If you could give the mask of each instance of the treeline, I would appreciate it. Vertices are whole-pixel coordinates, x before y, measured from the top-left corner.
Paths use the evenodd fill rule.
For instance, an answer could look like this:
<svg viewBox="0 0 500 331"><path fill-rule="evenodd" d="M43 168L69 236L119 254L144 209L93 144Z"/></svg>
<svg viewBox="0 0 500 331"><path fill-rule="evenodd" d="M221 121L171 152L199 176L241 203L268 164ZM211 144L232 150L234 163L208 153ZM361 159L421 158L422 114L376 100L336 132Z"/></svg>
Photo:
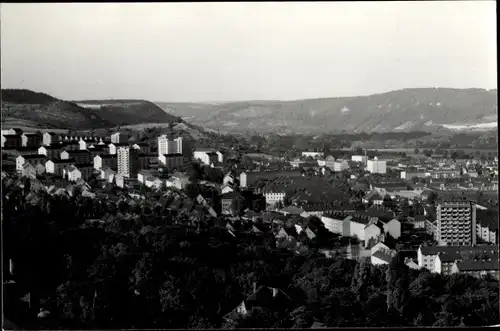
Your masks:
<svg viewBox="0 0 500 331"><path fill-rule="evenodd" d="M44 319L34 319L30 326L35 329L146 328L307 328L317 321L329 327L356 326L428 326L491 325L499 323L498 282L488 277L480 279L462 275L445 276L407 269L400 257L394 259L388 267L375 267L365 260L357 262L339 257L327 258L316 249L310 249L307 254L298 255L293 251L276 247L276 240L272 234L241 232L232 235L226 230L224 219L194 218L190 215L173 213L159 204L160 197L152 195L147 199L129 203L130 199L110 200L94 200L75 192L70 196L53 196L25 181L21 189L18 180L3 182L4 262L11 258L16 261L15 278L23 293L30 292L32 315L22 315L14 323L25 323L41 309L51 313ZM283 295L279 305L271 297L257 301L245 317L231 312L253 292L254 285L277 288ZM6 318L22 310L11 297L6 310Z"/></svg>

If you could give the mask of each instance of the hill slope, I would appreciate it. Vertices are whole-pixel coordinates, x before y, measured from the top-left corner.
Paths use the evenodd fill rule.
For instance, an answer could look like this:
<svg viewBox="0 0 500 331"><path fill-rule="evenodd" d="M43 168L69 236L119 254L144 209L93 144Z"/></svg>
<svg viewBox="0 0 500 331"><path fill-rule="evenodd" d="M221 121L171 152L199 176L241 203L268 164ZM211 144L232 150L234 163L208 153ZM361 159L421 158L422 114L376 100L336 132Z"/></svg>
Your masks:
<svg viewBox="0 0 500 331"><path fill-rule="evenodd" d="M165 111L180 116L193 123L215 129L220 125L221 131L234 132L252 131L261 133L276 132L316 133L335 132L373 132L426 130L424 131L447 130L444 125L451 129L467 128L466 125L497 122L497 90L432 88L407 89L369 96L311 99L292 101L259 101L216 103L156 103Z"/></svg>
<svg viewBox="0 0 500 331"><path fill-rule="evenodd" d="M179 118L166 113L160 108L151 102L140 100L104 101L98 103L94 101L77 103L60 100L49 95L28 90L10 89L1 89L2 125L6 127L15 126L21 126L37 128L64 129L77 129L104 128L120 125L140 124L146 122L161 123L175 121ZM102 102L106 105L101 106Z"/></svg>

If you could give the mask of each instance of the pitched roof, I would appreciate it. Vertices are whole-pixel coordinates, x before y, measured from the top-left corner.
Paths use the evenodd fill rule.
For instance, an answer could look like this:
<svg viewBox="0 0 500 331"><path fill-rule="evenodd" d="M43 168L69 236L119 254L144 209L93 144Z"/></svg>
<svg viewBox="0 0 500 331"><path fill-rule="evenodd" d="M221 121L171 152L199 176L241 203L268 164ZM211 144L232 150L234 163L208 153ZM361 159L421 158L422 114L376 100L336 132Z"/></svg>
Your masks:
<svg viewBox="0 0 500 331"><path fill-rule="evenodd" d="M471 254L484 252L486 253L493 254L498 253L498 246L492 245L481 245L477 246L420 246L421 254L427 256L440 254L438 253L449 255L454 254L467 253Z"/></svg>
<svg viewBox="0 0 500 331"><path fill-rule="evenodd" d="M282 209L281 208L281 213L282 212L294 215L299 215L303 213L304 211L304 210L298 207L294 206L288 206Z"/></svg>
<svg viewBox="0 0 500 331"><path fill-rule="evenodd" d="M498 255L496 260L492 259L489 261L475 261L471 260L467 261L462 261L457 263L457 266L460 271L494 271L494 270L498 271L500 267L499 266Z"/></svg>
<svg viewBox="0 0 500 331"><path fill-rule="evenodd" d="M380 259L388 263L390 263L393 257L386 251L382 249L380 250L378 250L372 254L372 256Z"/></svg>

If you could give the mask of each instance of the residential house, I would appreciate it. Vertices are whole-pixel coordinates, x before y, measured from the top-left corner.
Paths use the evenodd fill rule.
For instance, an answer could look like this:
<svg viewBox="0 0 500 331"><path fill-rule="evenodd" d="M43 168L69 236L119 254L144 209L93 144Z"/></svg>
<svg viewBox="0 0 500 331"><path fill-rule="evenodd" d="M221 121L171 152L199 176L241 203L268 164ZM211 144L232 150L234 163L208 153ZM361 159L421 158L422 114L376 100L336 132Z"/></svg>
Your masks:
<svg viewBox="0 0 500 331"><path fill-rule="evenodd" d="M28 163L34 166L41 163L43 164L46 162L47 158L45 155L41 154L34 154L32 155L19 155L16 159L16 171L21 172L22 168L25 163Z"/></svg>
<svg viewBox="0 0 500 331"><path fill-rule="evenodd" d="M2 135L1 138L1 147L4 148L9 148L16 149L20 147L22 147L22 140L21 136L17 135Z"/></svg>
<svg viewBox="0 0 500 331"><path fill-rule="evenodd" d="M479 260L457 261L453 264L451 273L461 273L470 275L476 277L481 277L489 274L496 279L500 281L499 268L499 264L498 255L487 259Z"/></svg>
<svg viewBox="0 0 500 331"><path fill-rule="evenodd" d="M293 178L302 177L301 171L269 171L265 172L240 172L240 187L243 188L252 187L259 180L266 180L270 181L274 180L279 177L284 177Z"/></svg>
<svg viewBox="0 0 500 331"><path fill-rule="evenodd" d="M108 143L109 154L114 155L116 155L119 147L127 147L130 145L127 143L110 143L109 145Z"/></svg>
<svg viewBox="0 0 500 331"><path fill-rule="evenodd" d="M209 165L213 163L221 162L223 161L218 161L223 158L221 153L220 152L213 149L196 149L193 154L193 158L199 160L203 163L207 165Z"/></svg>
<svg viewBox="0 0 500 331"><path fill-rule="evenodd" d="M112 169L117 169L117 159L116 155L104 154L98 154L100 155L96 155L93 159L94 163L94 167L96 170L100 170L106 167L108 167Z"/></svg>
<svg viewBox="0 0 500 331"><path fill-rule="evenodd" d="M401 237L401 222L394 218L388 222L384 222L383 227L384 232L389 234L395 239L397 239Z"/></svg>
<svg viewBox="0 0 500 331"><path fill-rule="evenodd" d="M230 183L232 182L227 182L229 183L225 183L219 188L221 189L221 193L224 194L231 192L233 192L234 191L233 186L234 185Z"/></svg>
<svg viewBox="0 0 500 331"><path fill-rule="evenodd" d="M174 173L166 182L166 187L174 187L180 190L185 189L185 188L190 181L189 182L189 177L180 173Z"/></svg>
<svg viewBox="0 0 500 331"><path fill-rule="evenodd" d="M231 211L231 209L233 202L237 199L241 199L243 198L240 192L234 191L235 192L231 192L221 195L221 200L222 210L225 211Z"/></svg>
<svg viewBox="0 0 500 331"><path fill-rule="evenodd" d="M52 159L59 158L62 150L62 147L58 145L48 145L44 146L41 146L38 150L38 154L41 154L46 156L47 158Z"/></svg>
<svg viewBox="0 0 500 331"><path fill-rule="evenodd" d="M36 147L38 148L43 142L43 137L41 133L37 132L38 133L23 133L21 137L21 146L26 147Z"/></svg>
<svg viewBox="0 0 500 331"><path fill-rule="evenodd" d="M114 180L116 175L116 171L107 166L105 166L100 169L101 172L100 177L100 178L110 183L113 183Z"/></svg>
<svg viewBox="0 0 500 331"><path fill-rule="evenodd" d="M64 159L69 160L67 159L72 159L74 160L76 165L87 164L89 164L91 160L91 155L89 151L87 150L74 150L66 151L67 150L60 152L60 159Z"/></svg>
<svg viewBox="0 0 500 331"><path fill-rule="evenodd" d="M439 254L441 263L446 259L447 260L451 259L464 261L473 259L478 255L484 254L487 256L493 256L498 253L498 246L492 245L459 246L425 246L421 245L418 250L417 253L418 264L420 268L425 268L433 272L440 271L441 273L442 267L436 267L435 261ZM451 257L446 258L442 255L447 255Z"/></svg>
<svg viewBox="0 0 500 331"><path fill-rule="evenodd" d="M45 132L43 135L42 139L43 145L48 146L59 142L60 138L60 136L53 132Z"/></svg>
<svg viewBox="0 0 500 331"><path fill-rule="evenodd" d="M32 164L28 163L24 163L22 167L21 175L24 177L26 177L34 179L36 178L36 170L34 166Z"/></svg>
<svg viewBox="0 0 500 331"><path fill-rule="evenodd" d="M369 217L354 217L350 215L343 220L343 228L342 235L346 237L352 237L356 238L360 241L365 241L365 227L369 222Z"/></svg>
<svg viewBox="0 0 500 331"><path fill-rule="evenodd" d="M58 144L61 148L67 151L72 151L79 150L80 148L80 146L78 142L76 141L69 141L62 143Z"/></svg>
<svg viewBox="0 0 500 331"><path fill-rule="evenodd" d="M54 159L52 160L48 160L45 164L46 173L49 173L54 174L58 176L64 176L64 169L68 169L71 165L75 165L73 160L68 160Z"/></svg>

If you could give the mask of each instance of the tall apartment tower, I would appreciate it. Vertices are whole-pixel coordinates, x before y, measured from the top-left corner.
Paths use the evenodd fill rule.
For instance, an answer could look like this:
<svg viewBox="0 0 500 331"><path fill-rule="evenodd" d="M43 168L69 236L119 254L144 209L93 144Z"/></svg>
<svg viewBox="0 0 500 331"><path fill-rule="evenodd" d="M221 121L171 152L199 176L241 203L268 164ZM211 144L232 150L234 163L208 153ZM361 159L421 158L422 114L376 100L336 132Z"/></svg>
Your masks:
<svg viewBox="0 0 500 331"><path fill-rule="evenodd" d="M138 150L135 149L128 146L119 147L117 151L117 173L127 178L131 177L137 173L139 167Z"/></svg>
<svg viewBox="0 0 500 331"><path fill-rule="evenodd" d="M437 205L437 229L436 238L439 246L468 246L476 244L476 205L469 201L447 201Z"/></svg>
<svg viewBox="0 0 500 331"><path fill-rule="evenodd" d="M183 138L179 137L173 140L169 140L167 136L163 135L158 138L158 156L167 154L168 155L173 154L182 153L182 139Z"/></svg>

